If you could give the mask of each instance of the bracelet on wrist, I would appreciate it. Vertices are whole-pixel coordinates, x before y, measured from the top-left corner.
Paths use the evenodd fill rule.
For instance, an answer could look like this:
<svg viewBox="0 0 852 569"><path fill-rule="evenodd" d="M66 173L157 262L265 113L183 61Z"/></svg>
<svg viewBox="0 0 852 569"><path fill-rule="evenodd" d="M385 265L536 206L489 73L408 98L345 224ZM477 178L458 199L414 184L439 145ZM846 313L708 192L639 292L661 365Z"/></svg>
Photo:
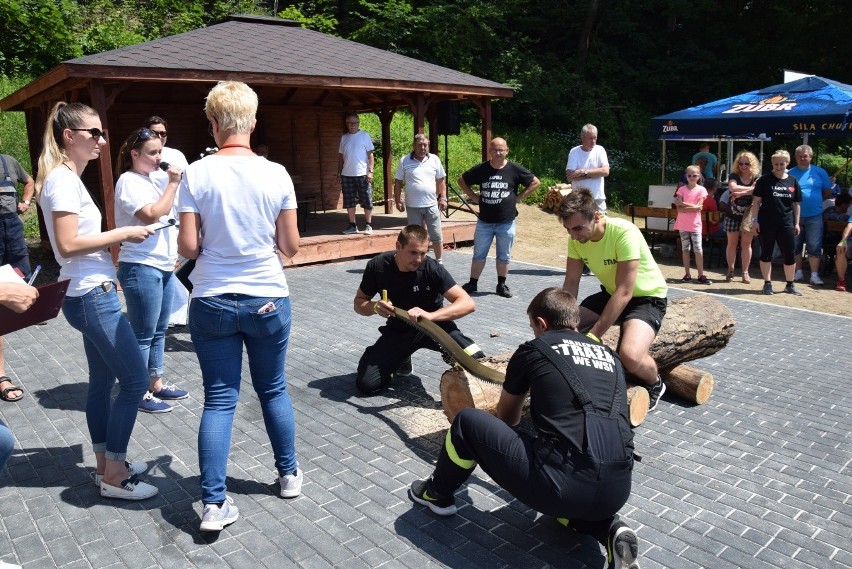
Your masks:
<svg viewBox="0 0 852 569"><path fill-rule="evenodd" d="M374 305L374 313L377 314L378 314L378 302L375 302Z"/></svg>
<svg viewBox="0 0 852 569"><path fill-rule="evenodd" d="M592 333L591 332L587 332L586 335L588 337L596 342L600 343L601 341L599 338Z"/></svg>

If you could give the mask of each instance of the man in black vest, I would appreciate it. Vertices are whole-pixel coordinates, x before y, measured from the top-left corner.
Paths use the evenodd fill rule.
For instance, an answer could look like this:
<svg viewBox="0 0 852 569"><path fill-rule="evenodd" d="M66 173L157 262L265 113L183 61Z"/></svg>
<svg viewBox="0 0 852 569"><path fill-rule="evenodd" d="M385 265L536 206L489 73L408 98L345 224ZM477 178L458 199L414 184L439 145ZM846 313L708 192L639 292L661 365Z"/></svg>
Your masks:
<svg viewBox="0 0 852 569"><path fill-rule="evenodd" d="M610 568L638 569L638 539L635 532L616 516L630 495L633 442L629 425L624 370L617 355L607 347L578 332L579 309L572 295L556 287L541 291L531 302L527 311L536 340L521 345L508 364L505 382L494 415L480 409L464 409L456 416L448 432L431 478L413 482L409 491L411 499L444 517L457 512L453 493L469 478L477 464L497 483L521 502L569 527L594 536L606 549ZM537 436L512 428L520 422L522 410L528 391L530 395L530 413Z"/></svg>

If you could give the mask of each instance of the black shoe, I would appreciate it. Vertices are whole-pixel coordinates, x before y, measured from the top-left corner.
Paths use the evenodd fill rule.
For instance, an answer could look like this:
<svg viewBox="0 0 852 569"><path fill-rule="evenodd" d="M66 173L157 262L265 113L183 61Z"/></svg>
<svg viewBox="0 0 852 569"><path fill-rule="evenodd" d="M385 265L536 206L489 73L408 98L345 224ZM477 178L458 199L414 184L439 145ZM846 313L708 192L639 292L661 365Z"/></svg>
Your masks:
<svg viewBox="0 0 852 569"><path fill-rule="evenodd" d="M458 511L453 497L437 497L430 494L431 488L431 478L427 480L417 480L412 483L409 490L409 495L414 502L428 507L434 513L441 516L448 516L453 515Z"/></svg>
<svg viewBox="0 0 852 569"><path fill-rule="evenodd" d="M506 284L498 284L496 288L496 292L499 296L507 298L511 298L512 294L509 288Z"/></svg>
<svg viewBox="0 0 852 569"><path fill-rule="evenodd" d="M394 375L398 377L405 377L413 375L414 372L411 357L409 356L406 361L405 361L399 366Z"/></svg>
<svg viewBox="0 0 852 569"><path fill-rule="evenodd" d="M661 379L659 375L656 376L658 380L656 384L650 387L646 387L649 393L649 412L655 409L660 399L666 390L666 386Z"/></svg>
<svg viewBox="0 0 852 569"><path fill-rule="evenodd" d="M465 290L468 294L472 293L477 292L477 283L475 283L471 281L470 281L462 285L463 290Z"/></svg>
<svg viewBox="0 0 852 569"><path fill-rule="evenodd" d="M634 530L621 521L617 521L610 527L607 545L607 557L609 569L639 569L638 556L638 538Z"/></svg>
<svg viewBox="0 0 852 569"><path fill-rule="evenodd" d="M589 276L592 274L590 269L588 266L584 265L581 275L584 276Z"/></svg>

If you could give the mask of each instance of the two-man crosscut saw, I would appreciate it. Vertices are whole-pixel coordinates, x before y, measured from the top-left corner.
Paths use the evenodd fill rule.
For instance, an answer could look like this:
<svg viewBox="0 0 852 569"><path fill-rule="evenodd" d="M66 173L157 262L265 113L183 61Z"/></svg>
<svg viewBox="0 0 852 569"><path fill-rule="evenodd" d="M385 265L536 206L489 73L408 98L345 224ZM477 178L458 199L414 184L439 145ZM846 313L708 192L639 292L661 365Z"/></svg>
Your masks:
<svg viewBox="0 0 852 569"><path fill-rule="evenodd" d="M482 380L502 385L506 379L504 374L479 362L464 351L454 339L435 323L427 319L418 319L416 322L410 318L407 311L397 307L393 307L396 317L405 323L414 327L428 336L437 343L441 350L459 366L472 375Z"/></svg>

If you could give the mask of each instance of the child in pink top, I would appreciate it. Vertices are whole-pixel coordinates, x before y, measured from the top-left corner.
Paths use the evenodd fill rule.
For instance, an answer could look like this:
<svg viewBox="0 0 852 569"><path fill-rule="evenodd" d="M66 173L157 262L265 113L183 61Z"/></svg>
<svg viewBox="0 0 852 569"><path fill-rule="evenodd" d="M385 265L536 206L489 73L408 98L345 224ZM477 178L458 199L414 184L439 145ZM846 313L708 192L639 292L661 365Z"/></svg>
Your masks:
<svg viewBox="0 0 852 569"><path fill-rule="evenodd" d="M698 184L701 174L699 167L690 165L686 170L687 184L678 188L675 194L675 205L678 211L674 229L679 230L682 243L682 257L685 270L684 282L691 282L690 267L690 247L694 253L698 277L697 282L704 284L711 284L703 272L702 225L701 215L702 205L708 194L705 188Z"/></svg>

